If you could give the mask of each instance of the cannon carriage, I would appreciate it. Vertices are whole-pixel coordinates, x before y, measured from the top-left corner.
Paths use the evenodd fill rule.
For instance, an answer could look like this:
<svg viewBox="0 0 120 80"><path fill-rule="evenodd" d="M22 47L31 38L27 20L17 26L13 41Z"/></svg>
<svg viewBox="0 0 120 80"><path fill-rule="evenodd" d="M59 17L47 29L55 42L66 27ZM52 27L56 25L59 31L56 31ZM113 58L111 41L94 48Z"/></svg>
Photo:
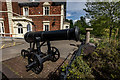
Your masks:
<svg viewBox="0 0 120 80"><path fill-rule="evenodd" d="M25 49L21 50L21 56L22 54L23 58L27 58L28 60L28 65L26 67L27 70L25 71L27 71L31 70L37 74L38 74L42 71L43 67L43 63L46 61L51 60L49 61L55 62L60 58L60 54L59 50L55 47L52 47L50 43L50 41L63 40L72 40L79 41L80 37L79 39L80 35L80 31L78 27L74 27L76 28L61 30L51 31L47 31L31 32L27 32L24 36L25 41L29 43L30 45L30 49L29 47L26 51ZM41 50L41 48L46 42L47 44L48 49L47 49L46 53L43 53Z"/></svg>

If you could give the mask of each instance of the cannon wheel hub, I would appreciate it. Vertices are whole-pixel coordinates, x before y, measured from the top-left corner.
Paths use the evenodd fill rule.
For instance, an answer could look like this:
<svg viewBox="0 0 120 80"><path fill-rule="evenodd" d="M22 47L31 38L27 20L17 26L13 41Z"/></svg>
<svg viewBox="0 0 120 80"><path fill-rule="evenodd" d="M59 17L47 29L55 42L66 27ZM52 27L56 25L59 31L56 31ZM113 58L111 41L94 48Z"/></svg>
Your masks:
<svg viewBox="0 0 120 80"><path fill-rule="evenodd" d="M38 74L42 71L43 67L43 65L40 60L40 57L36 54L30 54L28 58L28 65L34 62L36 62L31 68L31 69L34 73Z"/></svg>
<svg viewBox="0 0 120 80"><path fill-rule="evenodd" d="M51 47L51 54L52 52L51 60L52 62L56 62L60 57L60 53L58 49L54 47Z"/></svg>

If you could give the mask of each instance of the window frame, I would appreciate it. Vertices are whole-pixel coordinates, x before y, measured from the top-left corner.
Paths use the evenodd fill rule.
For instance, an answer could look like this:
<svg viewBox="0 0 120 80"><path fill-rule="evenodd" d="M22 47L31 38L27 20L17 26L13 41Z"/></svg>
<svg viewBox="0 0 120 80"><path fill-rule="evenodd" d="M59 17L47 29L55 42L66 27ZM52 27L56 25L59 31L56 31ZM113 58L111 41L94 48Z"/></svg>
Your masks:
<svg viewBox="0 0 120 80"><path fill-rule="evenodd" d="M49 31L49 25L44 25L45 31Z"/></svg>
<svg viewBox="0 0 120 80"><path fill-rule="evenodd" d="M45 25L46 26L47 24L48 28L48 31L50 31L50 23L48 21L47 23L43 23L43 31L47 30L46 29Z"/></svg>
<svg viewBox="0 0 120 80"><path fill-rule="evenodd" d="M29 32L32 31L31 26L30 24L27 24L27 32ZM30 27L28 28L28 27ZM29 26L28 26L29 25Z"/></svg>
<svg viewBox="0 0 120 80"><path fill-rule="evenodd" d="M43 6L43 15L47 16L50 15L50 7L51 6ZM46 13L47 9L46 11L46 7L48 7L49 12L48 10L49 13L47 15Z"/></svg>
<svg viewBox="0 0 120 80"><path fill-rule="evenodd" d="M29 8L30 7L27 6L23 7L23 16L29 16ZM26 15L25 8L28 8L28 15Z"/></svg>
<svg viewBox="0 0 120 80"><path fill-rule="evenodd" d="M1 32L0 33L5 33L5 30L4 23L5 22L1 21L0 22L1 27L0 28Z"/></svg>
<svg viewBox="0 0 120 80"><path fill-rule="evenodd" d="M23 28L22 24L18 24L18 34L23 34ZM20 25L21 25L21 26L20 27Z"/></svg>

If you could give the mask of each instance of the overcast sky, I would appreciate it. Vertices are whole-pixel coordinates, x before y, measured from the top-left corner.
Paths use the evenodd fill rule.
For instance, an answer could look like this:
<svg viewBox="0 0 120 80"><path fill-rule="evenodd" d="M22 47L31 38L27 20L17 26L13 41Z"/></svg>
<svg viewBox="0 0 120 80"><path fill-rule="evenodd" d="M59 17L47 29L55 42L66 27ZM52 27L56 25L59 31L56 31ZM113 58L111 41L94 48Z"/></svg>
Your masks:
<svg viewBox="0 0 120 80"><path fill-rule="evenodd" d="M75 23L75 21L80 19L81 16L85 16L86 12L83 10L85 7L85 3L87 2L68 2L67 5L67 19L72 19Z"/></svg>

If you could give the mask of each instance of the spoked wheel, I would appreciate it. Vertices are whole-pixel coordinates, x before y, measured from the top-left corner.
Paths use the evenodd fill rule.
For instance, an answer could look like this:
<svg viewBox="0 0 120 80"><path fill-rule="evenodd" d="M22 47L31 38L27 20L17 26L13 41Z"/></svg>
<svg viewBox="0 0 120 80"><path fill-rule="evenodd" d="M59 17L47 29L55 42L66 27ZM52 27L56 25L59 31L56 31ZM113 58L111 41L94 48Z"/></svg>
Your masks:
<svg viewBox="0 0 120 80"><path fill-rule="evenodd" d="M52 55L51 60L52 62L56 62L60 57L60 53L58 49L54 47L51 47L51 51Z"/></svg>
<svg viewBox="0 0 120 80"><path fill-rule="evenodd" d="M23 49L21 52L21 56L24 58L28 56L27 55L29 54L29 51Z"/></svg>
<svg viewBox="0 0 120 80"><path fill-rule="evenodd" d="M29 70L27 71L31 70L35 73L38 74L42 71L43 67L43 65L44 64L40 63L40 57L36 54L30 54L28 58L28 65L25 67Z"/></svg>

